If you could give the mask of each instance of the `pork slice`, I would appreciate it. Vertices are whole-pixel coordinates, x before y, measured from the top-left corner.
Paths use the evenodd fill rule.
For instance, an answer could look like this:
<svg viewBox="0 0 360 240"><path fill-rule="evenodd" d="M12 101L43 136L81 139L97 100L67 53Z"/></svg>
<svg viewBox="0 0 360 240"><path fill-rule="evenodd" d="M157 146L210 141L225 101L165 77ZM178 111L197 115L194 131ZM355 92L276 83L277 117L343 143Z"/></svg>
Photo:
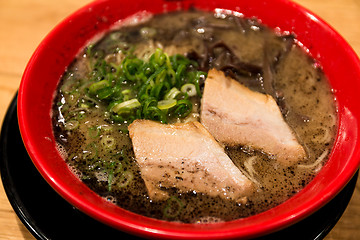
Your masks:
<svg viewBox="0 0 360 240"><path fill-rule="evenodd" d="M163 124L148 120L135 120L129 127L129 134L132 141L135 157L140 167L141 175L144 181L151 199L156 200L165 200L169 195L161 188L176 188L181 192L188 192L193 191L232 200L239 201L244 200L243 198L250 195L253 190L253 183L246 177L241 172L227 155L219 144L199 122L178 123L170 125Z"/></svg>
<svg viewBox="0 0 360 240"><path fill-rule="evenodd" d="M294 133L285 121L275 100L269 95L253 91L244 86L235 80L225 76L223 72L213 69L209 71L205 84L203 96L201 104L201 122L214 137L220 142L229 146L234 146L238 145L247 146L260 150L277 159L277 161L286 165L290 165L304 158L307 155L304 149L298 142Z"/></svg>

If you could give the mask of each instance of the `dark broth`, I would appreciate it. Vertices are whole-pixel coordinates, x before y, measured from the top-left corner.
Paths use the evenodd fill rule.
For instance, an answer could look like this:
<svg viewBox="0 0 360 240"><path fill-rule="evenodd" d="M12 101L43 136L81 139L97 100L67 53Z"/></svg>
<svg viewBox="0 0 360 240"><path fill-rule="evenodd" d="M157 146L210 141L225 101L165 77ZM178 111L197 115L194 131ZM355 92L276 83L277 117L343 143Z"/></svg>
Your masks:
<svg viewBox="0 0 360 240"><path fill-rule="evenodd" d="M91 47L92 57L105 60L113 66L119 65L122 60L124 51L132 51L139 58L146 59L160 46L169 56L179 53L198 63L198 70L206 72L212 68L217 68L253 90L269 94L276 99L285 119L307 151L307 159L297 165L287 167L280 164L270 156L245 146L226 148L226 152L243 173L256 182L258 188L255 194L242 203L222 199L195 192L179 193L174 189L166 189L172 197L165 201L152 201L149 197L134 156L127 128L131 120L117 121L113 119L105 102L89 95L89 84L94 83L94 72L91 72L91 61L88 47L78 56L64 74L54 100L53 115L54 134L70 168L87 185L101 196L130 211L153 218L190 223L228 221L253 215L266 210L279 204L298 192L312 179L325 163L335 138L337 121L334 98L326 78L313 59L308 56L304 50L297 45L293 35L278 34L262 25L255 19L248 19L228 15L189 11L154 16L149 20L138 25L124 26L107 34ZM172 117L168 122L199 120L200 96L189 98L193 104L192 113L183 119ZM202 90L204 78L200 80L200 89Z"/></svg>

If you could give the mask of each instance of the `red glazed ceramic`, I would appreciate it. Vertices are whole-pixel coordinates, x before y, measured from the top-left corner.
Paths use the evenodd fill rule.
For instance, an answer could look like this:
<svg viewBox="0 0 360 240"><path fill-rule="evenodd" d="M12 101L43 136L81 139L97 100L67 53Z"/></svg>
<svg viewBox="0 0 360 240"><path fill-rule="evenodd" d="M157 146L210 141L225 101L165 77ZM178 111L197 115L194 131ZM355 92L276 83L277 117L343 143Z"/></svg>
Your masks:
<svg viewBox="0 0 360 240"><path fill-rule="evenodd" d="M349 45L326 23L314 14L294 3L284 0L254 0L250 1L234 0L151 0L134 0L130 2L123 0L100 0L95 1L79 10L60 23L41 43L29 61L23 76L18 95L18 116L21 134L27 150L34 164L49 184L64 198L74 206L92 217L115 228L143 237L178 239L204 239L251 238L267 234L286 227L310 215L330 201L348 182L359 167L360 155L359 141L360 97L360 61ZM337 100L339 120L338 135L329 160L320 172L304 189L282 204L265 212L246 218L228 222L201 225L176 223L157 220L141 216L122 209L100 197L92 191L76 177L71 172L64 161L56 150L50 113L54 93L61 76L76 55L90 39L106 31L116 22L140 11L147 11L155 14L182 9L185 10L192 6L204 10L211 11L222 9L240 12L246 17L257 17L267 26L295 33L298 40L321 65L330 82Z"/></svg>

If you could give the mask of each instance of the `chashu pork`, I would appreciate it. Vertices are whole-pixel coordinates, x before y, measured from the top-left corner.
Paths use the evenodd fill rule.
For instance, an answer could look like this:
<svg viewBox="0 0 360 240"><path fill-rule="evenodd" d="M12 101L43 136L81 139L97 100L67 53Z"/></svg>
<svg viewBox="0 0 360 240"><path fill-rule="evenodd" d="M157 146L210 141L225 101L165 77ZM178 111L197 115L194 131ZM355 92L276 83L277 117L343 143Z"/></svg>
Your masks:
<svg viewBox="0 0 360 240"><path fill-rule="evenodd" d="M219 196L225 199L230 199L241 202L253 192L253 183L246 177L241 172L227 155L219 144L199 122L178 123L170 125L160 123L148 120L135 120L129 127L129 134L132 141L135 157L140 167L141 175L144 181L151 199L156 200L164 200L169 197L166 191L161 190L162 187L169 188L176 188L181 192L186 192L193 191L207 194L211 196Z"/></svg>
<svg viewBox="0 0 360 240"><path fill-rule="evenodd" d="M220 142L229 146L243 145L258 149L274 157L280 162L286 165L290 165L304 158L306 155L304 148L299 144L294 134L288 125L284 120L280 110L272 96L253 91L244 86L235 80L225 76L223 72L213 69L209 71L205 84L203 96L201 104L201 122L214 137Z"/></svg>

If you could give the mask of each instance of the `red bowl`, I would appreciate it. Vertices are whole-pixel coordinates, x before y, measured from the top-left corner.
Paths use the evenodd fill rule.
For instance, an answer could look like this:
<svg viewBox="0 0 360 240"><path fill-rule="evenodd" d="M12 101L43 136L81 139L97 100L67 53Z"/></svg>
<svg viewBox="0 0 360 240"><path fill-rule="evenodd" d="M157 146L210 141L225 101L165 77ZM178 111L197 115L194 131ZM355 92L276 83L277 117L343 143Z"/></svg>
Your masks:
<svg viewBox="0 0 360 240"><path fill-rule="evenodd" d="M263 235L286 227L308 216L329 202L348 182L359 167L360 159L359 137L360 101L360 62L353 50L338 33L316 15L296 4L285 0L254 0L250 1L230 0L170 0L133 0L131 4L124 0L100 0L87 5L64 20L42 41L27 65L20 86L18 96L18 116L21 134L27 150L33 162L44 178L60 195L77 208L100 221L121 230L146 237L181 239L185 238L198 239L249 238ZM277 207L251 217L223 223L198 225L169 222L157 220L138 215L120 208L98 196L69 171L67 165L56 150L50 114L53 96L61 75L82 47L95 36L106 31L116 22L140 11L159 13L181 9L187 9L192 6L200 9L212 11L217 8L231 10L242 13L247 17L257 17L265 24L273 28L277 27L284 31L295 32L298 40L321 65L330 82L337 100L339 120L338 134L329 161L312 181L299 193Z"/></svg>

